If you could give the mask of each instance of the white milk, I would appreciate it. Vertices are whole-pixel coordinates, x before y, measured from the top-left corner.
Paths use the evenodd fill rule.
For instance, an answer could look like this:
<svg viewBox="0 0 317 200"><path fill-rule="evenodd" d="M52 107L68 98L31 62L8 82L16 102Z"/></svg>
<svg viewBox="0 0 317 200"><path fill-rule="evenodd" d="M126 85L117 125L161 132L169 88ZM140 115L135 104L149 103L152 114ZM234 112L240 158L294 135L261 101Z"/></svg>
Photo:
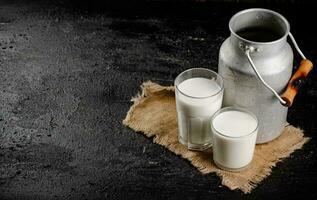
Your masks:
<svg viewBox="0 0 317 200"><path fill-rule="evenodd" d="M191 78L182 82L178 85L178 89L182 92L176 92L176 99L178 119L180 142L187 146L188 148L193 149L202 150L207 147L211 146L212 134L211 135L210 121L212 116L215 112L221 108L223 92L218 84L214 79L200 78Z"/></svg>
<svg viewBox="0 0 317 200"><path fill-rule="evenodd" d="M240 169L248 165L251 161L253 156L257 134L257 120L253 116L248 113L242 111L236 110L227 110L216 115L211 123L213 127L213 157L214 161L218 166L222 168L231 170Z"/></svg>

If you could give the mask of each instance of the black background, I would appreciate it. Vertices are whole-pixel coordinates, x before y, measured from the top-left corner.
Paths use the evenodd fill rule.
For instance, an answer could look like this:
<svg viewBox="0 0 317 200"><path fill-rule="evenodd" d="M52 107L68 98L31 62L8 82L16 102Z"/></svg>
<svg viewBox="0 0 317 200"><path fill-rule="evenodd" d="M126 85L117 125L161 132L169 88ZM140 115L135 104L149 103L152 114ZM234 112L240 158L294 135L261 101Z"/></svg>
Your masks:
<svg viewBox="0 0 317 200"><path fill-rule="evenodd" d="M316 5L308 1L257 1L246 1L242 3L214 1L203 2L185 1L80 1L71 0L67 1L0 1L0 70L1 97L0 124L0 199L178 199L289 199L300 198L315 199L317 193L314 186L317 182L316 158L316 101L317 97L316 70L311 73L308 81L296 98L294 105L289 109L288 122L303 129L311 141L275 167L272 172L251 194L246 195L239 191L232 191L221 185L221 180L214 174L202 175L189 163L160 146L153 144L151 140L123 126L121 122L131 105L130 98L138 92L139 86L143 81L150 80L166 85L171 84L178 73L192 67L204 67L216 70L219 46L229 36L228 21L233 14L242 9L254 7L270 8L283 14L290 22L292 32L306 56L316 63L317 32L315 28L317 22ZM299 61L299 56L295 53L295 67Z"/></svg>

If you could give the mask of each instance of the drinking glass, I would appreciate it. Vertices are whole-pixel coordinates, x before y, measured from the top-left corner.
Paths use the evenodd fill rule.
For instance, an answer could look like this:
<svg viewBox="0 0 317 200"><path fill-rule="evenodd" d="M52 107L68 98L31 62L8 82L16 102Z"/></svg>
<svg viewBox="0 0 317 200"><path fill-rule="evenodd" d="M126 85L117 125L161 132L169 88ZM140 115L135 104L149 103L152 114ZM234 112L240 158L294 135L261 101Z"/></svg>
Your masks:
<svg viewBox="0 0 317 200"><path fill-rule="evenodd" d="M252 160L257 136L258 128L258 121L255 115L249 111L243 108L235 107L225 107L215 113L211 120L211 124L213 139L213 159L215 164L220 168L229 171L240 171L246 168Z"/></svg>
<svg viewBox="0 0 317 200"><path fill-rule="evenodd" d="M221 108L223 96L223 80L221 76L215 72L211 70L203 68L192 68L180 73L176 78L174 83L175 87L177 115L178 119L178 132L179 142L187 147L188 149L202 151L212 146L212 136L210 124L211 118L215 112ZM187 83L195 83L196 84L189 84Z"/></svg>

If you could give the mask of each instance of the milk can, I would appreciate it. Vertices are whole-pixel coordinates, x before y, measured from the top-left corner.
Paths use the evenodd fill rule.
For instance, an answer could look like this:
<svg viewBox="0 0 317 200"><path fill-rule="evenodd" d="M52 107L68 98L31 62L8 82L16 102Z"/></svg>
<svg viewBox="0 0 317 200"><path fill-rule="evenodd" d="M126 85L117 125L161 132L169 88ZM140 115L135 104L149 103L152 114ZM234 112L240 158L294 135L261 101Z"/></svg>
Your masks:
<svg viewBox="0 0 317 200"><path fill-rule="evenodd" d="M229 23L229 28L231 32L230 37L225 40L220 49L219 55L218 72L223 77L224 83L224 95L223 106L237 106L246 108L255 114L258 118L259 124L257 143L264 143L272 140L279 136L287 123L286 121L288 108L292 103L295 96L300 87L304 82L307 75L312 70L312 62L308 61L298 47L290 31L290 26L287 20L283 16L276 12L265 9L248 9L235 14L231 19ZM287 40L288 35L296 49L303 59L296 73L292 77L293 61L293 51Z"/></svg>

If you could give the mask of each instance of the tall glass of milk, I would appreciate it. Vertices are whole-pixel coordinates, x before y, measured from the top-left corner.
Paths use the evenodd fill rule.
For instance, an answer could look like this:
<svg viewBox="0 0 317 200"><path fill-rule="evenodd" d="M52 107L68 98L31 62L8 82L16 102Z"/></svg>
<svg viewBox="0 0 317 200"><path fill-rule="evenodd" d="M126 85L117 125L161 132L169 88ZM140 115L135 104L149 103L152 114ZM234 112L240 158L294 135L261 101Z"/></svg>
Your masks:
<svg viewBox="0 0 317 200"><path fill-rule="evenodd" d="M222 77L215 72L211 70L203 68L193 68L180 73L175 80L175 86L176 102L178 121L179 142L184 145L189 149L202 151L208 148L212 145L212 136L210 124L211 118L215 112L221 108L223 95L223 82Z"/></svg>
<svg viewBox="0 0 317 200"><path fill-rule="evenodd" d="M211 120L211 126L213 134L213 158L214 162L219 168L230 171L238 171L242 170L247 167L252 160L255 147L256 140L258 127L258 121L255 115L245 109L236 107L227 107L220 110L215 113Z"/></svg>

